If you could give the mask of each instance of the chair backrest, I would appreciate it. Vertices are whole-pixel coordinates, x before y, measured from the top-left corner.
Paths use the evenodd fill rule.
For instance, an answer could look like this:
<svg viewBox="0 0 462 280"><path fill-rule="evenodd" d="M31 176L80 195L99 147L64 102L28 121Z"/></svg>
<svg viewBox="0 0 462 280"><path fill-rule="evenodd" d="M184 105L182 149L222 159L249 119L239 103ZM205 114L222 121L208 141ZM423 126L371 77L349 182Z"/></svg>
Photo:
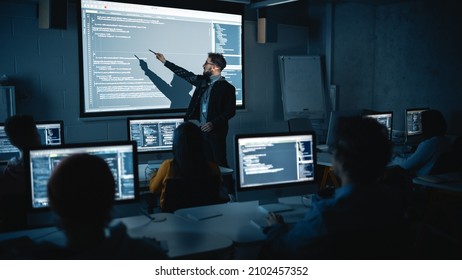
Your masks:
<svg viewBox="0 0 462 280"><path fill-rule="evenodd" d="M206 179L198 181L195 181L178 178L170 178L166 180L166 186L164 192L164 198L162 208L162 212L173 212L179 209L221 203L220 192L220 185L210 179Z"/></svg>
<svg viewBox="0 0 462 280"><path fill-rule="evenodd" d="M458 171L462 170L462 163L460 158L459 158L451 151L452 152L447 152L440 155L429 173L431 175L436 174L449 173Z"/></svg>
<svg viewBox="0 0 462 280"><path fill-rule="evenodd" d="M438 174L462 171L462 137L460 136L455 139L451 150L440 155L438 158L429 174Z"/></svg>
<svg viewBox="0 0 462 280"><path fill-rule="evenodd" d="M27 227L27 212L28 206L26 194L22 185L10 177L4 174L0 173L0 232L24 229Z"/></svg>
<svg viewBox="0 0 462 280"><path fill-rule="evenodd" d="M308 118L293 118L288 120L289 132L311 131L313 130L312 124L310 119Z"/></svg>

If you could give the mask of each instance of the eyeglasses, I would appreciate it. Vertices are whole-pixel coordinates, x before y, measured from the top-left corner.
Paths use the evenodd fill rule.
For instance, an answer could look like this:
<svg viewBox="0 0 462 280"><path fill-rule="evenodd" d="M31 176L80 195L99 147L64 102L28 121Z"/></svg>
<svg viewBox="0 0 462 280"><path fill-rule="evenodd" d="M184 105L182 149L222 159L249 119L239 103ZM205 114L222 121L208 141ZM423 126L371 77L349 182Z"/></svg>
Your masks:
<svg viewBox="0 0 462 280"><path fill-rule="evenodd" d="M212 65L217 65L214 63L206 61L204 64L205 65L209 64Z"/></svg>

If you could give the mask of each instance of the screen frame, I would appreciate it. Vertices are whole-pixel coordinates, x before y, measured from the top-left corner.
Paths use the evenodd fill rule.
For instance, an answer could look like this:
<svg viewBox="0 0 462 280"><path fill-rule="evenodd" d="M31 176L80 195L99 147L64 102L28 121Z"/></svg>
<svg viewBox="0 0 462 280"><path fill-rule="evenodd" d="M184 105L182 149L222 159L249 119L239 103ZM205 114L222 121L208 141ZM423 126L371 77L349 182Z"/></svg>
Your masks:
<svg viewBox="0 0 462 280"><path fill-rule="evenodd" d="M38 130L38 125L53 125L58 124L60 127L60 132L61 144L58 145L62 145L65 144L64 122L63 120L52 120L50 121L37 121L35 123ZM58 146L56 145L50 145L53 146ZM47 144L42 144L45 145Z"/></svg>
<svg viewBox="0 0 462 280"><path fill-rule="evenodd" d="M235 14L241 16L241 42L240 49L241 53L242 97L242 104L236 104L236 109L239 110L245 109L246 105L245 90L245 51L244 32L245 8L242 4L224 1L212 1L198 2L192 1L170 0L166 4L166 1L154 0L150 1L132 0L125 1L121 0L104 0L104 2L110 2L126 4L134 4L150 6L156 6L168 8L173 8L186 9L195 11L214 12L220 13ZM97 112L88 112L85 107L85 87L83 58L82 21L82 13L81 0L77 0L76 6L77 12L78 38L79 66L79 82L80 88L79 92L80 98L80 118L108 117L113 117L115 118L132 115L161 114L170 114L185 113L188 108L174 108L127 110L121 110ZM204 59L205 59L208 51L204 51ZM146 49L150 48L147 45Z"/></svg>
<svg viewBox="0 0 462 280"><path fill-rule="evenodd" d="M2 159L0 156L0 165L4 165L8 163L11 159L11 158L15 157L19 157L21 153L21 152L18 148L13 145L12 145L7 136L6 137L11 146L15 148L17 150L13 152L12 152L10 157L8 158ZM4 130L5 126L5 123L1 122L0 125L1 128L2 126ZM5 133L6 135L6 132Z"/></svg>
<svg viewBox="0 0 462 280"><path fill-rule="evenodd" d="M415 111L420 111L420 113L421 115L423 111L431 110L430 109L429 107L417 107L413 108L406 108L404 113L404 117L405 121L404 126L405 135L406 139L409 137L420 137L422 134L422 132L419 133L409 134L408 124L407 120L408 112Z"/></svg>
<svg viewBox="0 0 462 280"><path fill-rule="evenodd" d="M253 197L258 197L261 204L271 203L274 202L274 195L278 198L283 197L314 193L319 191L318 178L316 170L317 164L316 135L314 131L296 131L292 132L278 132L262 133L240 134L236 134L234 138L235 162L235 173L236 175L235 190L237 201L245 201L254 200ZM312 136L312 145L313 171L313 179L307 181L287 182L283 182L275 184L269 184L247 187L242 187L240 180L241 172L239 156L239 139L252 138L280 137L289 136L297 136L299 135L308 135ZM267 196L269 197L268 201L265 201Z"/></svg>
<svg viewBox="0 0 462 280"><path fill-rule="evenodd" d="M329 118L329 122L328 127L326 138L326 145L330 148L334 143L336 139L336 132L338 124L339 119L349 117L360 117L362 114L361 110L338 110L336 111L331 111Z"/></svg>
<svg viewBox="0 0 462 280"><path fill-rule="evenodd" d="M367 117L375 119L377 119L373 116L388 115L390 116L390 128L389 130L387 126L388 137L390 141L392 139L393 123L393 118L394 114L393 111L386 111L382 112L366 113L362 115L363 118L367 118Z"/></svg>
<svg viewBox="0 0 462 280"><path fill-rule="evenodd" d="M134 141L137 143L135 140L132 140L131 133L131 127L130 125L131 121L135 121L140 120L140 121L147 120L145 121L154 120L170 120L179 119L183 120L182 122L184 122L184 116L147 116L145 117L131 117L127 118L126 127L127 125L127 137L128 141ZM169 149L163 149L155 150L143 149L137 146L138 153L145 154L154 153L171 152L173 151L173 147Z"/></svg>
<svg viewBox="0 0 462 280"><path fill-rule="evenodd" d="M30 162L30 152L40 150L54 150L58 149L60 150L98 147L121 146L131 146L133 153L134 198L120 200L114 199L114 206L133 203L138 203L140 200L140 187L138 165L138 155L136 142L132 141L111 141L109 142L94 142L66 144L50 146L41 146L33 147L25 151L23 156L24 156L25 183L27 196L28 211L32 213L37 212L47 212L51 210L50 206L38 207L39 208L33 207L32 186L32 181Z"/></svg>
<svg viewBox="0 0 462 280"><path fill-rule="evenodd" d="M64 121L60 120L54 120L50 121L35 121L35 123L38 130L38 125L46 125L50 124L52 125L56 125L56 124L60 126L60 132L61 144L58 145L60 145L64 144ZM13 156L8 159L2 159L0 156L0 164L4 164L8 162L12 157L19 157L21 153L19 149L10 143L17 151L18 152L11 153L12 155ZM1 122L3 123L0 123L0 127L6 128L5 127L5 123ZM51 145L50 143L50 146L58 146L56 145ZM47 145L45 144L47 143L43 144L41 145Z"/></svg>

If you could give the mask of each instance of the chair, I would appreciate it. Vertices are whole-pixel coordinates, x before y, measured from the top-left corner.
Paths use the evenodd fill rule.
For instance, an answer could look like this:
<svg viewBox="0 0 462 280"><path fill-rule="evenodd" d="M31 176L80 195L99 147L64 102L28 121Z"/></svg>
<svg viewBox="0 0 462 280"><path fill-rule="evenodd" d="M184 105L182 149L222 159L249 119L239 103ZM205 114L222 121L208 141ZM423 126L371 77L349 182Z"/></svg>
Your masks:
<svg viewBox="0 0 462 280"><path fill-rule="evenodd" d="M18 230L23 229L27 227L27 211L28 207L27 198L26 194L22 187L16 182L3 174L0 174L0 232L7 231Z"/></svg>
<svg viewBox="0 0 462 280"><path fill-rule="evenodd" d="M303 118L299 117L301 118L293 118L288 120L289 132L295 132L312 131L313 129L313 127L310 119L308 118Z"/></svg>
<svg viewBox="0 0 462 280"><path fill-rule="evenodd" d="M324 168L322 177L320 185L320 189L322 190L327 188L328 179L330 179L331 182L333 187L340 187L340 184L338 179L334 172L333 167L329 166L325 166Z"/></svg>
<svg viewBox="0 0 462 280"><path fill-rule="evenodd" d="M462 136L457 137L452 146L452 149L449 151L440 155L436 161L433 167L429 173L430 175L462 171Z"/></svg>
<svg viewBox="0 0 462 280"><path fill-rule="evenodd" d="M162 207L162 212L173 212L179 209L213 204L217 204L222 202L220 195L220 186L211 180L192 181L180 178L170 178L166 180L166 186L164 192L164 199Z"/></svg>

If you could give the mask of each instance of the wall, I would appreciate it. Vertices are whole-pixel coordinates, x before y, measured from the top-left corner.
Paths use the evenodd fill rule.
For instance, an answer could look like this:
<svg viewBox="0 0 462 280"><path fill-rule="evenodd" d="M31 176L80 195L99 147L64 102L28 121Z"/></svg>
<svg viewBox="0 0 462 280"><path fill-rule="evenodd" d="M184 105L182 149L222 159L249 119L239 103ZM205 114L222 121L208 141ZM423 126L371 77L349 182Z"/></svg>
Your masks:
<svg viewBox="0 0 462 280"><path fill-rule="evenodd" d="M339 91L339 109L361 109L365 108L385 111L394 110L394 129L404 130L404 109L411 107L428 107L441 110L448 121L448 133L462 135L462 125L459 121L462 117L462 100L458 82L461 76L462 64L462 37L458 28L461 23L459 2L433 1L402 1L397 3L378 5L370 5L365 2L357 3L339 3L334 6L334 19L333 84L337 84Z"/></svg>
<svg viewBox="0 0 462 280"><path fill-rule="evenodd" d="M449 123L449 133L462 135L462 125L460 121L462 117L462 92L458 84L462 73L462 37L460 33L461 19L460 14L462 6L459 1L411 1L392 5L384 5L377 8L376 15L376 41L375 80L373 102L373 106L379 108L393 108L398 114L398 124L402 124L404 119L403 111L407 107L428 107L441 110L444 114Z"/></svg>
<svg viewBox="0 0 462 280"><path fill-rule="evenodd" d="M67 143L118 140L127 139L126 124L126 117L118 118L106 118L80 119L78 39L77 30L76 8L73 2L68 6L67 30L39 29L36 12L37 2L29 2L1 1L0 6L0 35L2 39L0 46L0 74L7 74L17 89L17 112L32 114L38 120L65 120L65 138ZM288 129L287 123L283 120L282 102L277 61L277 55L302 55L307 53L307 27L287 25L278 25L276 43L260 44L256 43L256 22L248 19L245 23L245 78L246 110L240 110L230 123L230 132L228 138L228 153L231 166L233 166L233 135L237 133L264 131L284 131Z"/></svg>
<svg viewBox="0 0 462 280"><path fill-rule="evenodd" d="M333 64L332 79L332 84L336 84L338 93L337 98L338 109L346 109L344 110L372 107L371 100L374 84L374 68L375 64L374 57L374 6L356 3L334 5L333 26L333 47L332 60Z"/></svg>

